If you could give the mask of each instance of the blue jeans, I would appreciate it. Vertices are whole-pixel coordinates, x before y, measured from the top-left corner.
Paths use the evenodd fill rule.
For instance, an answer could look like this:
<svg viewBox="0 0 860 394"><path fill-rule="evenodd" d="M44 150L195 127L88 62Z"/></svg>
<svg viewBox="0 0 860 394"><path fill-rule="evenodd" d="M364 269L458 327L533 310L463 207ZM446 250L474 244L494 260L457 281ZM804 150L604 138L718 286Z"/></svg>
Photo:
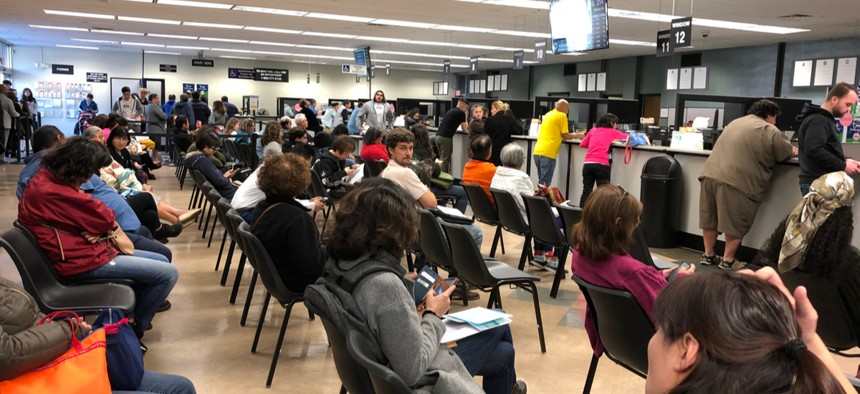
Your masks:
<svg viewBox="0 0 860 394"><path fill-rule="evenodd" d="M551 158L539 155L535 155L533 156L538 174L538 183L546 186L550 186L551 184L556 164L556 159Z"/></svg>
<svg viewBox="0 0 860 394"><path fill-rule="evenodd" d="M167 259L168 263L172 261L172 251L161 243L146 237L140 233L126 232L127 235L134 245L135 246L136 256L138 251L143 251L152 252L160 255ZM141 225L140 231L145 230L147 234L150 231ZM142 258L146 256L138 256Z"/></svg>
<svg viewBox="0 0 860 394"><path fill-rule="evenodd" d="M462 186L458 185L453 185L447 189L442 189L435 186L430 186L430 190L437 198L442 197L450 197L455 198L454 207L464 213L468 203L468 199L465 190Z"/></svg>
<svg viewBox="0 0 860 394"><path fill-rule="evenodd" d="M808 193L811 186L811 184L803 183L801 183L800 186L802 197L806 196Z"/></svg>
<svg viewBox="0 0 860 394"><path fill-rule="evenodd" d="M155 252L152 252L136 248L133 257L137 257L147 259L153 260L166 263L170 263L166 256Z"/></svg>
<svg viewBox="0 0 860 394"><path fill-rule="evenodd" d="M135 325L142 331L149 326L158 308L166 299L178 279L178 271L175 266L158 261L134 256L118 255L110 262L100 267L84 273L73 276L70 280L89 279L131 279L138 283L135 287L136 302L134 311Z"/></svg>
<svg viewBox="0 0 860 394"><path fill-rule="evenodd" d="M247 210L238 211L239 216L243 218L247 223L251 224L250 220L252 216L253 209L245 209Z"/></svg>
<svg viewBox="0 0 860 394"><path fill-rule="evenodd" d="M457 342L457 346L453 350L460 358L471 375L483 375L483 390L488 394L510 394L516 381L515 363L515 353L509 324L505 325L466 338Z"/></svg>
<svg viewBox="0 0 860 394"><path fill-rule="evenodd" d="M164 394L196 394L196 390L192 382L188 379L184 377L176 375L163 374L149 371L145 371L143 375L141 383L137 391L112 391L113 394L151 393Z"/></svg>

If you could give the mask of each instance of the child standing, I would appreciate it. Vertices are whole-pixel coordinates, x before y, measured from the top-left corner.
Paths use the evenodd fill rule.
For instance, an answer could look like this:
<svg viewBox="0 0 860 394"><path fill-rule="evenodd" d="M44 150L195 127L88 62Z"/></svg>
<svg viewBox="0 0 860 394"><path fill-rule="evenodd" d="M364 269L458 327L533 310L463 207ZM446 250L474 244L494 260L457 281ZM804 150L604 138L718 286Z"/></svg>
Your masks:
<svg viewBox="0 0 860 394"><path fill-rule="evenodd" d="M616 115L607 113L599 117L594 128L589 131L581 142L580 146L587 149L582 172L583 182L583 191L581 197L579 206L583 207L595 184L600 185L610 182L611 168L608 158L608 154L611 143L615 140L627 138L627 134L615 129L618 119Z"/></svg>

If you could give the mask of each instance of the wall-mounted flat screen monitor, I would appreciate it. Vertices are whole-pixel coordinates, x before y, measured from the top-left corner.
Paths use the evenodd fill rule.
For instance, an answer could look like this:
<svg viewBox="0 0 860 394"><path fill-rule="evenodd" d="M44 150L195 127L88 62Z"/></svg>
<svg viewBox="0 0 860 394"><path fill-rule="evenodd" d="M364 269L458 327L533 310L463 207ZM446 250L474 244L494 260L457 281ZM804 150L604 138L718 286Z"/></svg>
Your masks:
<svg viewBox="0 0 860 394"><path fill-rule="evenodd" d="M609 48L609 40L607 6L607 0L554 0L550 5L550 18L552 45L553 53L579 52Z"/></svg>

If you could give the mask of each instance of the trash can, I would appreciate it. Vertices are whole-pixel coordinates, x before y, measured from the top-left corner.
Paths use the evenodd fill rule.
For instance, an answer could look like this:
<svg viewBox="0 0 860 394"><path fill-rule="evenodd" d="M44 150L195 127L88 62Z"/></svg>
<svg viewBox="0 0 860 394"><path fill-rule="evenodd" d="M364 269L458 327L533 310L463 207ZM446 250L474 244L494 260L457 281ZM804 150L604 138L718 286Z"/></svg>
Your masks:
<svg viewBox="0 0 860 394"><path fill-rule="evenodd" d="M643 206L640 228L644 234L649 247L666 248L673 248L677 246L680 221L682 186L682 172L680 164L674 157L667 155L661 155L649 159L643 167L641 177L641 191L640 195Z"/></svg>

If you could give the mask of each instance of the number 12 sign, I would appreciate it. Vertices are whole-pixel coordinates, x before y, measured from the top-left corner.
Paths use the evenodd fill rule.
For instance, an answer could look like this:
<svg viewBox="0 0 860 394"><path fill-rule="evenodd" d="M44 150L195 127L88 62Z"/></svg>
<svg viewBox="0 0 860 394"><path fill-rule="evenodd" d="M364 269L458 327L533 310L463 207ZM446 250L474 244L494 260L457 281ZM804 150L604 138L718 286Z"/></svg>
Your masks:
<svg viewBox="0 0 860 394"><path fill-rule="evenodd" d="M672 20L670 33L671 35L669 43L671 49L678 48L691 46L692 30L692 17L686 17Z"/></svg>

